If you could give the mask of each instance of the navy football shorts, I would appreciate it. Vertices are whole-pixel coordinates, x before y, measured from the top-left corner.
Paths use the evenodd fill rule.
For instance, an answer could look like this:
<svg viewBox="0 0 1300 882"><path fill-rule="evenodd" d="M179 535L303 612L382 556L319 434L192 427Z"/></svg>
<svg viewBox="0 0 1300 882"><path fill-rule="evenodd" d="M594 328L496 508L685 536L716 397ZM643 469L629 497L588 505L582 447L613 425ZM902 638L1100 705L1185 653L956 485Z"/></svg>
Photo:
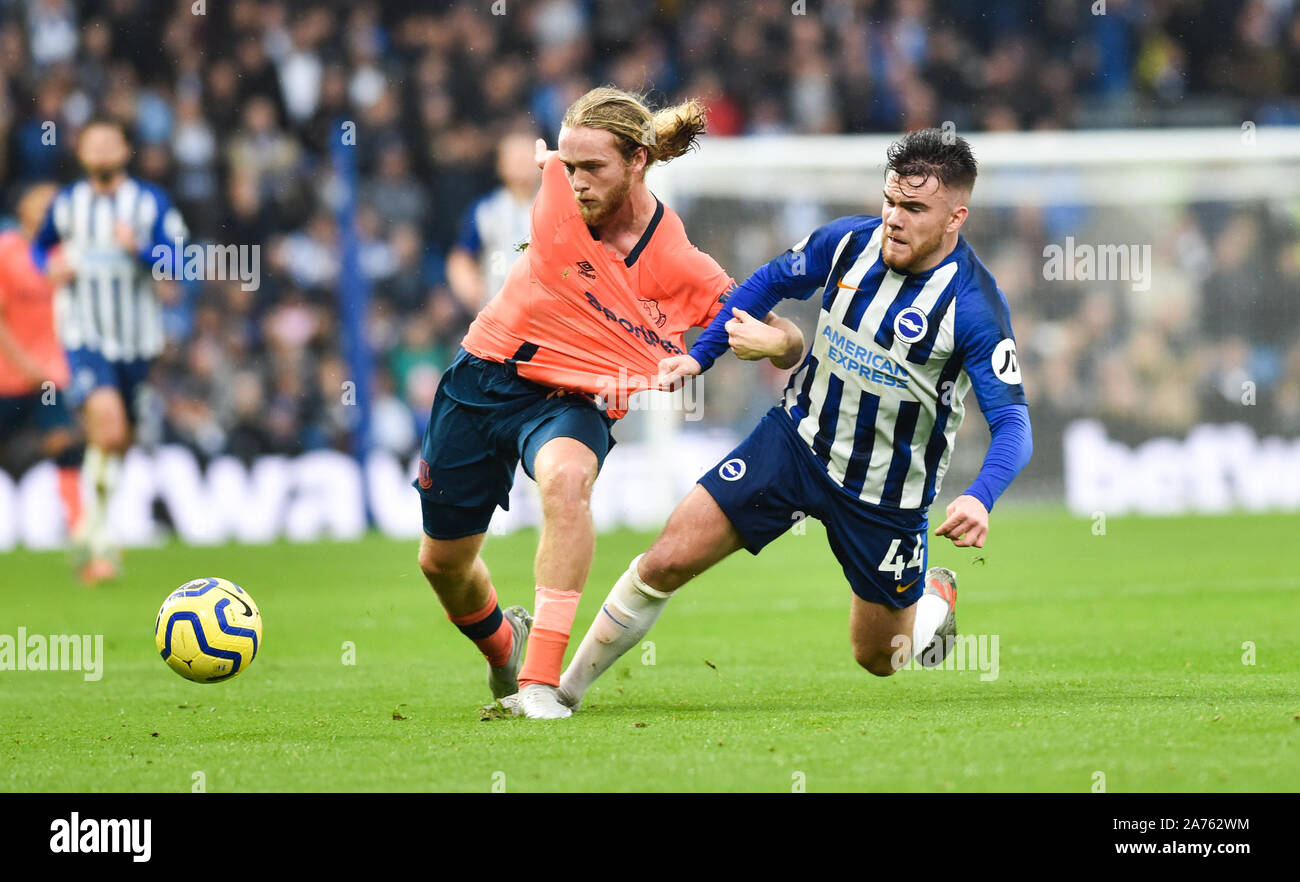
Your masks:
<svg viewBox="0 0 1300 882"><path fill-rule="evenodd" d="M67 355L71 377L67 395L70 406L75 410L79 408L96 388L110 386L118 390L125 405L128 419L134 425L137 415L137 397L141 386L145 383L153 364L153 359L144 358L121 361L111 361L96 350L81 348L68 350Z"/></svg>
<svg viewBox="0 0 1300 882"><path fill-rule="evenodd" d="M522 379L511 365L481 359L461 349L440 380L423 440L419 473L413 485L421 494L423 527L431 538L449 540L485 532L496 507L507 509L517 465L522 460L527 475L534 478L533 465L537 451L548 441L559 436L577 439L594 452L600 467L614 443L611 433L614 420L601 411L590 398L577 394L555 395L554 389Z"/></svg>
<svg viewBox="0 0 1300 882"><path fill-rule="evenodd" d="M927 519L925 510L896 510L870 505L851 496L831 480L822 464L798 435L788 415L779 405L766 414L749 436L698 481L716 501L754 555L805 517L813 517L825 524L829 543L854 593L864 600L901 609L913 605L923 594L928 553Z"/></svg>
<svg viewBox="0 0 1300 882"><path fill-rule="evenodd" d="M59 429L73 429L76 425L66 406L66 394L64 390L55 390L48 402L44 393L40 391L14 396L0 396L0 444L6 441L21 430L31 427L43 434Z"/></svg>

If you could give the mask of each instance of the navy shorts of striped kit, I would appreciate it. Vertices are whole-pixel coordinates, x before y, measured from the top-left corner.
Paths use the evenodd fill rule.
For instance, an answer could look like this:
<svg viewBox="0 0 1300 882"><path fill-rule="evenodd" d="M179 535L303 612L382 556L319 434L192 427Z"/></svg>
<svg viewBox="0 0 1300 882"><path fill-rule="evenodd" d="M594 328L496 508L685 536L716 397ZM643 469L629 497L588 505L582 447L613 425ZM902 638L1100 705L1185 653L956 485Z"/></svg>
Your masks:
<svg viewBox="0 0 1300 882"><path fill-rule="evenodd" d="M788 413L780 406L772 408L747 438L697 481L716 501L753 554L809 516L824 523L830 546L853 592L864 600L900 609L913 605L923 593L928 554L926 510L891 509L862 502L829 477L826 468L799 436Z"/></svg>

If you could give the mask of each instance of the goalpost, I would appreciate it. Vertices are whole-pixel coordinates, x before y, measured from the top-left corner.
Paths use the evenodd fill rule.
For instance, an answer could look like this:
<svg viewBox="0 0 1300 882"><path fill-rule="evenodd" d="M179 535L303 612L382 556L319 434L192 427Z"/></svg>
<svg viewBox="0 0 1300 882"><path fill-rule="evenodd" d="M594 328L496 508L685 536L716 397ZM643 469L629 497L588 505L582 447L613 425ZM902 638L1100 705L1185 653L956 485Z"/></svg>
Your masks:
<svg viewBox="0 0 1300 882"><path fill-rule="evenodd" d="M1241 129L1098 130L1075 132L957 133L969 141L981 169L974 202L981 206L1054 204L1074 201L1101 206L1196 199L1222 201L1299 196L1300 133L1290 127L1257 127L1246 122ZM897 136L759 136L701 139L701 149L677 161L653 167L648 178L653 190L678 212L699 198L736 198L759 201L816 200L833 206L859 202L865 207L878 208L878 188L884 172L885 151Z"/></svg>

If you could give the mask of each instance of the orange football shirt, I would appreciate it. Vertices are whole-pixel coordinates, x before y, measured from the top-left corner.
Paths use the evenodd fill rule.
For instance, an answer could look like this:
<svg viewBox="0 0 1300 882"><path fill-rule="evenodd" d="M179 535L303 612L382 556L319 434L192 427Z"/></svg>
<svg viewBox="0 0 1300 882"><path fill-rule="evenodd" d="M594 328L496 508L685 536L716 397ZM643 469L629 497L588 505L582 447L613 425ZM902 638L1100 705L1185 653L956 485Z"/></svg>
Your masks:
<svg viewBox="0 0 1300 882"><path fill-rule="evenodd" d="M678 215L658 201L655 214L635 249L623 260L605 248L584 222L560 159L552 157L545 165L541 187L532 208L526 260L515 261L499 295L491 300L471 325L462 344L468 352L485 360L513 364L522 378L554 388L601 396L611 417L624 417L628 395L653 386L661 358L685 353L684 331L707 325L723 305L734 281L713 258L691 245Z"/></svg>
<svg viewBox="0 0 1300 882"><path fill-rule="evenodd" d="M56 336L53 301L54 288L36 266L31 256L29 243L15 230L0 234L0 320L19 344L40 366L46 378L53 381L58 388L66 387L69 379L69 371L63 349ZM39 391L39 387L26 378L5 355L0 354L0 396L17 396Z"/></svg>

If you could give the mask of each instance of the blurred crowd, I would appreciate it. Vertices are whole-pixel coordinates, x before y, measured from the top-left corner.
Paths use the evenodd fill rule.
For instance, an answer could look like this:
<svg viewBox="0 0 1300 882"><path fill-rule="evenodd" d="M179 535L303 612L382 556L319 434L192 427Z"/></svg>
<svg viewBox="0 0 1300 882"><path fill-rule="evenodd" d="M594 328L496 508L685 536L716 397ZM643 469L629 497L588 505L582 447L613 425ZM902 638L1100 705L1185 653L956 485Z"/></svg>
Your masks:
<svg viewBox="0 0 1300 882"><path fill-rule="evenodd" d="M339 180L332 157L341 143L354 152L360 268L372 291L364 335L374 354L372 442L404 454L416 448L438 378L481 302L450 283L473 206L500 186L496 147L508 133L554 137L566 105L593 85L611 83L664 101L695 95L710 107L713 134L893 132L951 121L961 130L1300 122L1300 4L1289 0L1101 0L1038 0L950 3L933 0L667 0L498 0L494 3L310 2L264 0L0 0L0 176L6 212L27 183L75 178L74 133L93 115L113 116L128 125L135 149L133 173L163 186L178 203L195 241L262 246L261 286L247 292L236 282L189 283L166 290L168 347L155 374L154 440L184 443L206 457L228 451L241 457L352 445L355 411L346 399L349 374L337 298L340 273ZM1042 286L1034 216L1012 218L1019 235L994 244L993 270L1011 297L1021 339L1029 340L1028 383L1062 412L1113 416L1162 429L1219 416L1217 398L1240 397L1238 377L1268 378L1264 391L1281 424L1300 430L1300 348L1284 334L1300 278L1300 245L1294 220L1244 209L1226 217L1186 214L1169 231L1178 241L1155 246L1176 278L1219 280L1162 293L1154 307L1102 290L1081 299ZM1119 352L1110 331L1119 323L1129 328Z"/></svg>
<svg viewBox="0 0 1300 882"><path fill-rule="evenodd" d="M1071 230L1054 229L1051 214L1026 208L984 221L972 239L1008 296L1037 421L1101 418L1112 435L1134 442L1157 432L1179 436L1199 422L1241 421L1264 433L1300 436L1300 244L1300 201L1285 206L1258 204L1201 204L1153 209L1143 226L1150 246L1147 283L1124 280L1089 282L1044 279L1044 248L1072 234L1084 242L1126 241L1122 232L1132 221L1121 208L1097 207L1071 222Z"/></svg>

